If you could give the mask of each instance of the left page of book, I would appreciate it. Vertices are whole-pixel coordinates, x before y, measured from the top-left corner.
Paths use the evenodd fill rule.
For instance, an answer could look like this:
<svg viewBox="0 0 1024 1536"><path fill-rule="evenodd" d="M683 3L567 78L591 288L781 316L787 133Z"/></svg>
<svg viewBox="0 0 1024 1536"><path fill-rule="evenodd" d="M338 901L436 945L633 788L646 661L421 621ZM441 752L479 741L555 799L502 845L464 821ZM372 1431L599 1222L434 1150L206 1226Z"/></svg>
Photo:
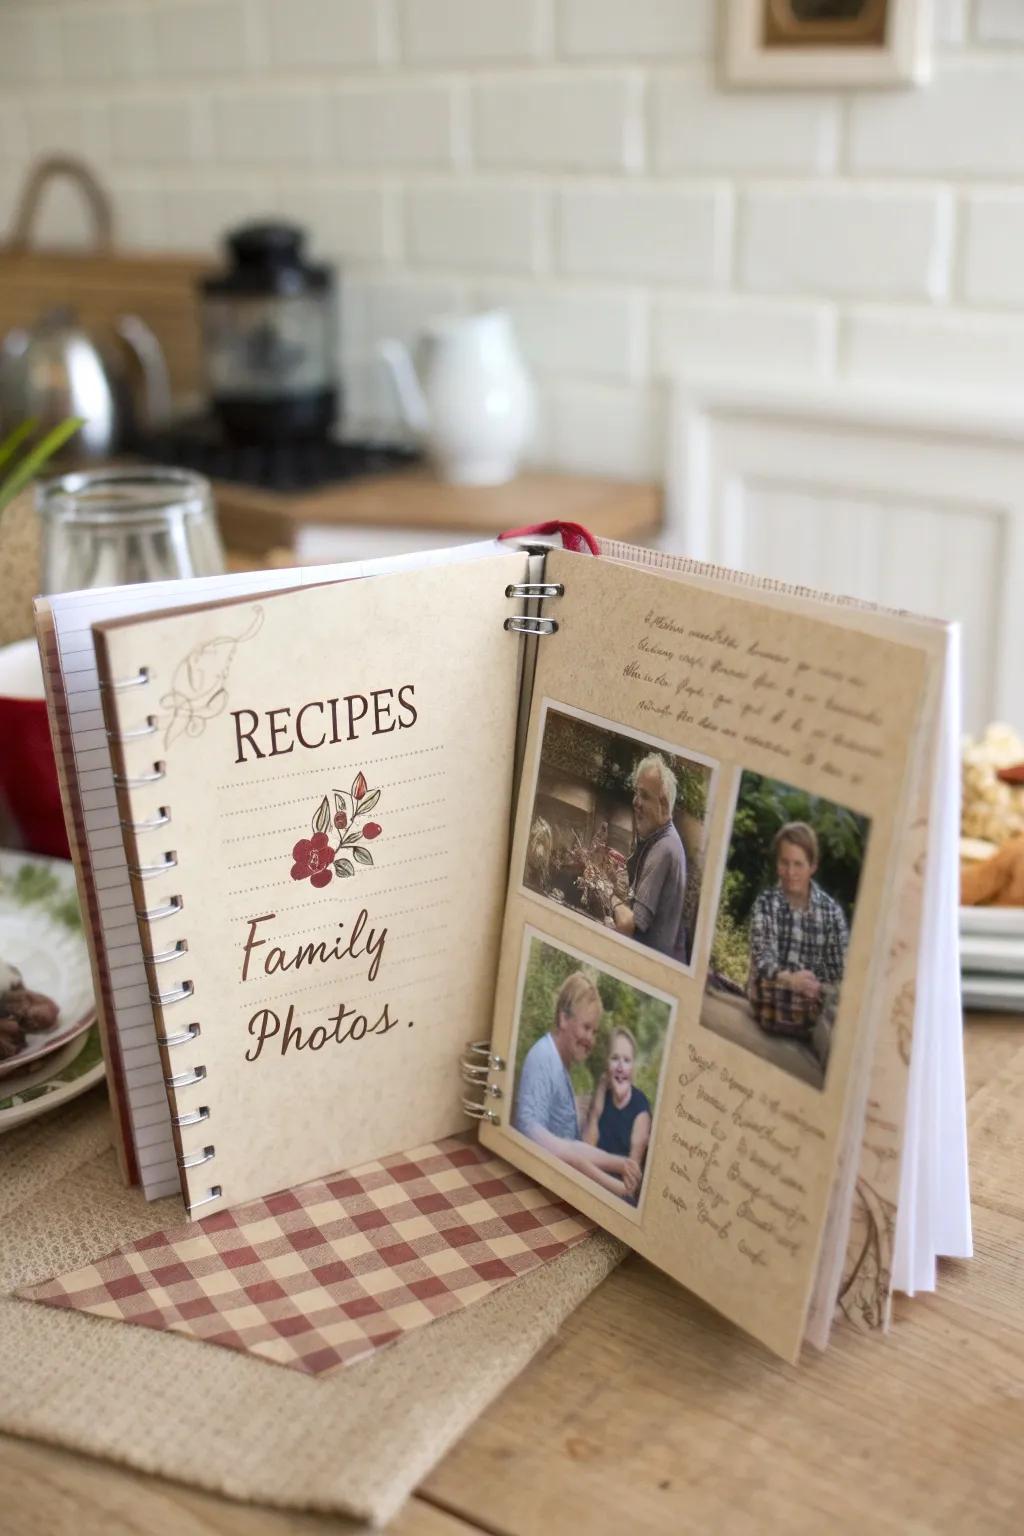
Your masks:
<svg viewBox="0 0 1024 1536"><path fill-rule="evenodd" d="M171 914L139 924L165 1055L187 1204L207 1212L437 1138L463 1127L456 1062L460 1048L490 1014L505 881L520 658L520 639L503 629L506 585L523 577L527 556L510 550L468 564L344 582L97 626L96 649L122 789L121 815L134 829L129 854L138 909Z"/></svg>
<svg viewBox="0 0 1024 1536"><path fill-rule="evenodd" d="M180 1182L153 1016L120 828L110 751L100 703L92 625L108 620L259 593L492 558L499 547L492 539L463 546L308 568L234 572L210 577L81 590L36 599L36 623L67 826L87 929L114 1116L113 1128L122 1170L129 1183L140 1183L148 1200L178 1192Z"/></svg>

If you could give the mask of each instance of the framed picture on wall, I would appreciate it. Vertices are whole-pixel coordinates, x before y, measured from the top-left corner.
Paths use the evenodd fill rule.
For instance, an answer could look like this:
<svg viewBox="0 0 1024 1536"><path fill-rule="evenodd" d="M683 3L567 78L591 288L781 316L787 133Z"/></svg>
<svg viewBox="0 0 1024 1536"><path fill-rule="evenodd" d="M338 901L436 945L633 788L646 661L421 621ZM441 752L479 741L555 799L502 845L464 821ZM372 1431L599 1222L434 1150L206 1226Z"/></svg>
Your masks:
<svg viewBox="0 0 1024 1536"><path fill-rule="evenodd" d="M919 84L929 77L932 27L931 0L726 0L723 70L725 81L735 86L780 87L891 86Z"/></svg>

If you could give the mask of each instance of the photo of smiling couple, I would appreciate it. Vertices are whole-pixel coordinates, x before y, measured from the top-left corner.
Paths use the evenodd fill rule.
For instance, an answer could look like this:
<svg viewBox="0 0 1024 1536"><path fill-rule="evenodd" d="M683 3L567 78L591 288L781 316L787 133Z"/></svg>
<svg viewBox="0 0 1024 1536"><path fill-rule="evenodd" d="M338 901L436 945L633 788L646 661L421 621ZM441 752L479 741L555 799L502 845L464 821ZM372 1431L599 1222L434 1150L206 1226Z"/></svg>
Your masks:
<svg viewBox="0 0 1024 1536"><path fill-rule="evenodd" d="M656 1103L660 1070L673 1009L671 1002L586 962L576 954L528 934L520 1012L512 1127L550 1157L565 1165L573 1174L633 1207L639 1204Z"/></svg>

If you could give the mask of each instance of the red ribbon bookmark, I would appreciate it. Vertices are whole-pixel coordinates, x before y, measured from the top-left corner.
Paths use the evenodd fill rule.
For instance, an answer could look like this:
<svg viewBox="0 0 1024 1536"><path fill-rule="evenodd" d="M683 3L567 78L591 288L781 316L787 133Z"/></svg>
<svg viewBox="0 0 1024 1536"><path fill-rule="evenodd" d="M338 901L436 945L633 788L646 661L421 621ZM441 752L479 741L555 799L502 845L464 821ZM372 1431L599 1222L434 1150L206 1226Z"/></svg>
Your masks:
<svg viewBox="0 0 1024 1536"><path fill-rule="evenodd" d="M580 553L588 552L595 556L600 556L600 548L596 537L587 529L578 523L555 520L545 522L505 531L497 536L502 540L535 536L546 536L557 535L561 537L563 549Z"/></svg>

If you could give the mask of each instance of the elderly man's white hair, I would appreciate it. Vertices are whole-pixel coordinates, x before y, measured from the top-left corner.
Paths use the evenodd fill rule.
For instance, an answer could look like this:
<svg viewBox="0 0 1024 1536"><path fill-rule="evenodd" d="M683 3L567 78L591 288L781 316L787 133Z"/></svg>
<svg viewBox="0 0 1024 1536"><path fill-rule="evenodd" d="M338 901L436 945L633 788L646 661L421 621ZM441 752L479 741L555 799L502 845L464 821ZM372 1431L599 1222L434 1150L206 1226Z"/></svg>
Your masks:
<svg viewBox="0 0 1024 1536"><path fill-rule="evenodd" d="M653 751L643 758L635 767L632 778L634 788L642 775L652 771L657 774L667 803L669 816L673 816L678 788L676 777L661 754Z"/></svg>

